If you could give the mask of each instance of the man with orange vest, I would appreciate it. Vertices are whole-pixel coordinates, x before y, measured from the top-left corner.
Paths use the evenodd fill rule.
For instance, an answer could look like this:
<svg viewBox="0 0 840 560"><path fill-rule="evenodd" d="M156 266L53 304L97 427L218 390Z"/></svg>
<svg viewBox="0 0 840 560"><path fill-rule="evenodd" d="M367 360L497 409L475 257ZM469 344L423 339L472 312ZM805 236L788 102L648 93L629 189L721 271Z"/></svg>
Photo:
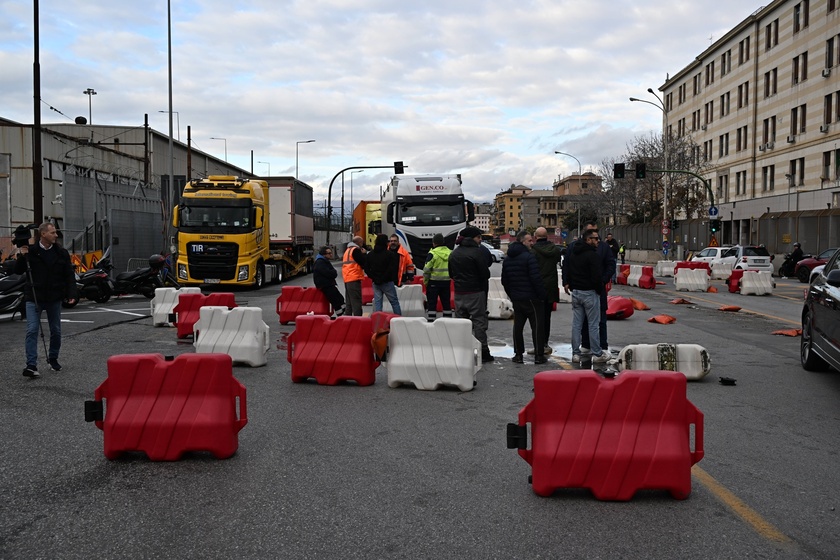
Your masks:
<svg viewBox="0 0 840 560"><path fill-rule="evenodd" d="M365 264L365 258L366 251L362 245L363 241L362 237L356 235L348 245L342 259L342 274L345 287L346 315L355 316L362 316L362 281L364 277L364 273L363 268Z"/></svg>
<svg viewBox="0 0 840 560"><path fill-rule="evenodd" d="M415 275L415 267L411 255L401 244L397 235L393 234L389 238L390 243L389 250L399 253L399 270L397 286L401 286L404 282L412 280Z"/></svg>

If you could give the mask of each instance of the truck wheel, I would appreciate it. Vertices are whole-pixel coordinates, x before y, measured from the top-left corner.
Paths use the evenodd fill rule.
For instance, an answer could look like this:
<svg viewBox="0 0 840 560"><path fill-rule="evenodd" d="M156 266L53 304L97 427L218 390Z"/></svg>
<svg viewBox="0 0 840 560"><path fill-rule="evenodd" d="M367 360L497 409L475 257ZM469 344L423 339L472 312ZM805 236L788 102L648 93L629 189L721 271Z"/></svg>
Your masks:
<svg viewBox="0 0 840 560"><path fill-rule="evenodd" d="M282 283L285 278L285 265L283 262L279 262L277 266L278 270L276 283Z"/></svg>
<svg viewBox="0 0 840 560"><path fill-rule="evenodd" d="M254 285L254 289L260 289L264 286L265 280L265 271L264 267L262 263L258 263L255 272Z"/></svg>

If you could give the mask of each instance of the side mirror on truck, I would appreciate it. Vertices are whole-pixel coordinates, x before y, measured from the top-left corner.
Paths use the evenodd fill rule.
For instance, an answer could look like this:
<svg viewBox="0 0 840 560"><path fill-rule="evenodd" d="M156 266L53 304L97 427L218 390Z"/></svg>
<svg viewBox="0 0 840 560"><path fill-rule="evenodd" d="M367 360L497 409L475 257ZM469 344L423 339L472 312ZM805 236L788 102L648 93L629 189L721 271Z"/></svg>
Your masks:
<svg viewBox="0 0 840 560"><path fill-rule="evenodd" d="M264 224L264 210L261 208L255 208L255 218L254 222L255 226L255 229L259 229L263 228Z"/></svg>
<svg viewBox="0 0 840 560"><path fill-rule="evenodd" d="M395 203L392 202L388 204L386 212L386 222L389 224L395 224Z"/></svg>
<svg viewBox="0 0 840 560"><path fill-rule="evenodd" d="M172 225L175 229L179 227L179 214L180 208L177 204L173 209L172 220Z"/></svg>

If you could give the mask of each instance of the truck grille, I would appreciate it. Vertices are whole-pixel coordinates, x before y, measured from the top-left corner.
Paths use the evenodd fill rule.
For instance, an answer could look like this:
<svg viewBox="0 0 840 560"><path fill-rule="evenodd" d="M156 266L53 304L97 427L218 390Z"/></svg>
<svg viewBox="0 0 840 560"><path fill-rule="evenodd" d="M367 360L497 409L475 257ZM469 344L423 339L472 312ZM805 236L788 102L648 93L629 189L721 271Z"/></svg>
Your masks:
<svg viewBox="0 0 840 560"><path fill-rule="evenodd" d="M215 243L196 242L187 244L187 253L189 273L190 277L197 280L209 279L232 280L236 279L238 255L238 245L234 243Z"/></svg>

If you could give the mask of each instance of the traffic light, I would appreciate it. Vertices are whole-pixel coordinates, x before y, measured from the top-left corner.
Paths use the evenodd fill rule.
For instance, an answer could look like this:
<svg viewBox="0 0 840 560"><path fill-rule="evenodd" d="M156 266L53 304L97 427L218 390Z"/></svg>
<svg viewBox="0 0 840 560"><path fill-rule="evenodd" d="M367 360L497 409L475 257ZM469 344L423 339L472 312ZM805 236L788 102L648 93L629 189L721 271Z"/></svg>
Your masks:
<svg viewBox="0 0 840 560"><path fill-rule="evenodd" d="M675 219L676 220L672 220L672 229L676 230L677 229L679 228L680 224L680 222L679 221Z"/></svg>
<svg viewBox="0 0 840 560"><path fill-rule="evenodd" d="M720 220L714 219L716 220L710 220L709 224L711 233L717 233L720 229Z"/></svg>
<svg viewBox="0 0 840 560"><path fill-rule="evenodd" d="M625 178L625 163L614 163L614 179L621 179Z"/></svg>
<svg viewBox="0 0 840 560"><path fill-rule="evenodd" d="M394 170L396 175L399 175L404 174L404 163L401 161L396 161L398 162L394 162Z"/></svg>
<svg viewBox="0 0 840 560"><path fill-rule="evenodd" d="M635 168L635 177L638 179L642 179L646 178L646 163L636 163Z"/></svg>

